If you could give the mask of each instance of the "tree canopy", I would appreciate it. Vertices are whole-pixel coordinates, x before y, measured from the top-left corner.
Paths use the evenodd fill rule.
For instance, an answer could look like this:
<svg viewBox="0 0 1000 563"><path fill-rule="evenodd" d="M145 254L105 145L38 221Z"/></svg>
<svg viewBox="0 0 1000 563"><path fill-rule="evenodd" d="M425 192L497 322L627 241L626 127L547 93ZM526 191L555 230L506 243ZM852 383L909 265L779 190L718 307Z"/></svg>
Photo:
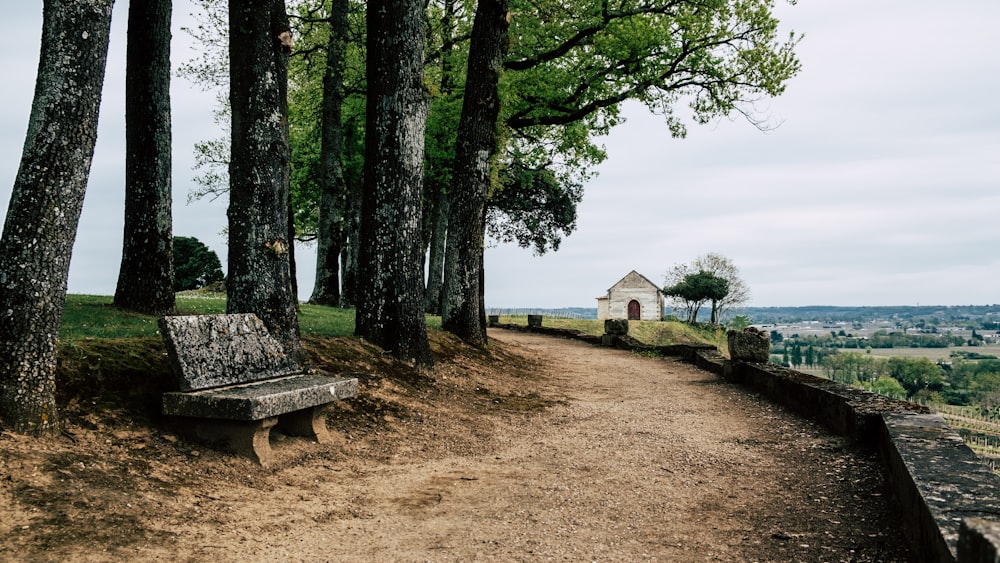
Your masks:
<svg viewBox="0 0 1000 563"><path fill-rule="evenodd" d="M665 285L668 287L676 285L685 279L685 277L693 273L706 272L723 279L728 282L728 293L720 299L712 301L712 317L711 322L718 323L728 314L732 313L734 309L750 301L750 289L740 276L739 269L732 260L720 254L711 252L697 258L690 263L682 263L676 264L667 272ZM689 304L682 298L675 298L673 305L677 308L686 309Z"/></svg>
<svg viewBox="0 0 1000 563"><path fill-rule="evenodd" d="M223 281L225 277L217 254L195 237L187 237L179 236L173 238L174 291L181 291L197 289L216 282Z"/></svg>
<svg viewBox="0 0 1000 563"><path fill-rule="evenodd" d="M724 298L729 293L729 282L725 279L705 271L685 275L681 281L671 286L664 288L664 294L681 300L687 313L687 322L692 323L697 322L697 316L701 307L708 301L717 302Z"/></svg>

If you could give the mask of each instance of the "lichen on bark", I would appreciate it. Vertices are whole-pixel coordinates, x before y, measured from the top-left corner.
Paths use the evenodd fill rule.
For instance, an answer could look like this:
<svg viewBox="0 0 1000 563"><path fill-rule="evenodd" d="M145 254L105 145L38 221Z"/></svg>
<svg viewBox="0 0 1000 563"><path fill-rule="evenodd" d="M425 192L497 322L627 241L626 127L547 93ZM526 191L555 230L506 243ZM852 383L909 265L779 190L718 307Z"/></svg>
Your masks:
<svg viewBox="0 0 1000 563"><path fill-rule="evenodd" d="M59 418L55 398L55 368L57 344L71 256L93 154L107 53L113 0L93 0L89 2L46 0L43 6L43 29L36 86L23 152L0 242L0 378L0 421L16 432L36 434L52 433L58 429Z"/></svg>

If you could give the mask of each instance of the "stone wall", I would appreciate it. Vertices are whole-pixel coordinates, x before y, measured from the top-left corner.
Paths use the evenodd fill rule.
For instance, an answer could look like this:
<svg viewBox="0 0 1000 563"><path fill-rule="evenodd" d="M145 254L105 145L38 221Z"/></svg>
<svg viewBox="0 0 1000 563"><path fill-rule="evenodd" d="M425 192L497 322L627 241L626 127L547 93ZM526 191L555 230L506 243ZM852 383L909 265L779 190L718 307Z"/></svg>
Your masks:
<svg viewBox="0 0 1000 563"><path fill-rule="evenodd" d="M824 424L832 431L874 448L880 453L895 500L901 507L899 512L912 549L924 561L971 563L989 559L958 557L958 547L963 522L967 519L990 517L994 523L1000 512L1000 479L963 441L940 416L919 405L893 400L827 380L769 364L726 361L722 363L722 372L727 379L743 384L800 414ZM989 534L978 533L964 541L977 543L976 554L996 548ZM977 521L978 531L987 526Z"/></svg>

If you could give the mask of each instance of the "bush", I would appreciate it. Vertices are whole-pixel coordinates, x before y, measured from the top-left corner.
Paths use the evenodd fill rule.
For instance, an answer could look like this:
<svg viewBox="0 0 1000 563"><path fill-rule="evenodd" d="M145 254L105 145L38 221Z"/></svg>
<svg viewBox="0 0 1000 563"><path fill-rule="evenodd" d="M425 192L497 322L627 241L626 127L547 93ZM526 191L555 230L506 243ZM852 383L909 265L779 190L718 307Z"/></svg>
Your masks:
<svg viewBox="0 0 1000 563"><path fill-rule="evenodd" d="M197 289L212 283L223 281L225 277L222 271L221 264L217 254L196 238L192 237L173 237L174 291L181 291Z"/></svg>

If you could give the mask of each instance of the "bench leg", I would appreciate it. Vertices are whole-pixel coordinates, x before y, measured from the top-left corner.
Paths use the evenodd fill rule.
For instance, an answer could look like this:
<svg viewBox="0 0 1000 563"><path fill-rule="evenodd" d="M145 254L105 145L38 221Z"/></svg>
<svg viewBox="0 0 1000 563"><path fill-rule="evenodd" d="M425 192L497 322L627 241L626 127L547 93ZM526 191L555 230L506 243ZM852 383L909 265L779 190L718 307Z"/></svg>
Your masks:
<svg viewBox="0 0 1000 563"><path fill-rule="evenodd" d="M200 419L195 424L194 433L197 438L214 445L218 445L232 452L249 457L258 463L265 466L272 462L273 456L269 441L271 428L279 422L277 416L257 421L233 421Z"/></svg>
<svg viewBox="0 0 1000 563"><path fill-rule="evenodd" d="M326 415L329 405L321 405L292 412L279 417L278 429L289 436L301 436L310 438L321 444L328 444L336 441L336 433L331 433L326 426Z"/></svg>

